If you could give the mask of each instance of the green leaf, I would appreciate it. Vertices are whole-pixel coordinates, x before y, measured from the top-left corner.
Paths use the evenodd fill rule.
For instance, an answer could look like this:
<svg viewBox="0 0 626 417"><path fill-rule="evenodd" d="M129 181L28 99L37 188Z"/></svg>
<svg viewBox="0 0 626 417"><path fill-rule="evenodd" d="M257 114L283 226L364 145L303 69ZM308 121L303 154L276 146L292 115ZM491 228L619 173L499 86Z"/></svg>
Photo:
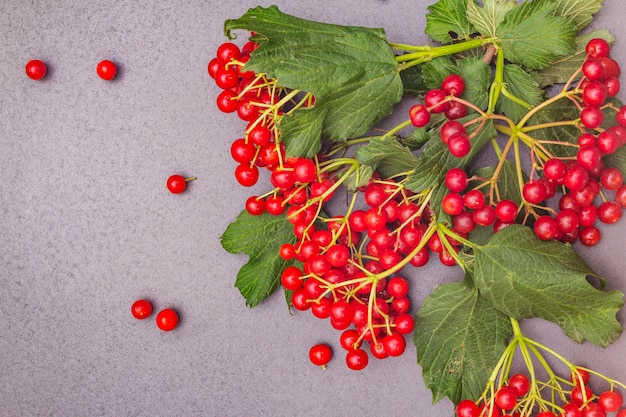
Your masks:
<svg viewBox="0 0 626 417"><path fill-rule="evenodd" d="M383 137L372 137L367 145L359 147L356 151L355 158L361 164L371 166L373 170L377 171L385 178L392 177L412 170L418 164L418 158L412 154L409 148L399 143L397 139L393 137Z"/></svg>
<svg viewBox="0 0 626 417"><path fill-rule="evenodd" d="M593 15L601 9L603 0L555 0L557 4L556 15L563 16L569 18L575 22L578 31L586 27L593 19Z"/></svg>
<svg viewBox="0 0 626 417"><path fill-rule="evenodd" d="M604 161L606 162L607 166L617 168L622 172L626 172L626 147L622 146L614 153L605 157Z"/></svg>
<svg viewBox="0 0 626 417"><path fill-rule="evenodd" d="M243 29L256 32L261 44L252 54L246 66L247 70L266 74L277 81L280 86L312 93L316 99L316 103L312 108L295 110L292 118L285 118L280 130L286 127L287 133L281 132L287 145L287 154L299 155L303 152L310 156L314 149L319 149L320 134L317 126L322 125L322 137L334 141L341 141L364 134L377 122L390 113L394 105L402 98L403 86L395 56L388 44L383 29L375 29L334 25L310 21L282 13L275 5L268 8L257 7L249 10L241 18L225 21L225 33L230 36L232 30ZM300 121L304 121L306 127L297 126ZM307 112L306 116L295 115L301 112Z"/></svg>
<svg viewBox="0 0 626 417"><path fill-rule="evenodd" d="M448 283L437 286L425 300L416 315L414 341L417 352L417 361L422 368L424 381L433 394L433 403L447 396L455 403L467 398L479 398L489 376L505 349L512 334L510 318L496 309L465 281L458 283Z"/></svg>
<svg viewBox="0 0 626 417"><path fill-rule="evenodd" d="M252 216L245 210L240 213L236 220L229 225L221 238L222 248L231 253L243 253L249 256L249 260L239 271L235 284L245 299L248 306L253 307L273 293L280 284L280 278L283 270L294 262L283 260L279 255L279 247L286 242L295 243L295 237L293 233L293 227L284 216L273 216L267 213L257 216Z"/></svg>
<svg viewBox="0 0 626 417"><path fill-rule="evenodd" d="M467 18L467 0L441 0L427 8L429 12L426 16L427 23L425 33L433 40L443 43L449 43L457 39L469 39L476 31Z"/></svg>
<svg viewBox="0 0 626 417"><path fill-rule="evenodd" d="M368 165L360 165L358 169L350 172L343 181L343 185L350 191L354 191L368 183L374 173L374 169ZM339 175L341 177L345 176L345 173Z"/></svg>
<svg viewBox="0 0 626 417"><path fill-rule="evenodd" d="M452 59L448 56L444 56L432 60L426 63L421 65L422 69L422 76L426 87L430 89L439 88L444 78L455 71L455 65Z"/></svg>
<svg viewBox="0 0 626 417"><path fill-rule="evenodd" d="M412 150L416 150L421 149L423 145L427 143L434 135L432 129L422 128L417 128L412 131L410 135L402 139L402 143Z"/></svg>
<svg viewBox="0 0 626 417"><path fill-rule="evenodd" d="M542 109L532 117L525 126L533 126L560 121L570 121L578 119L580 111L572 101L567 99L561 99ZM580 131L576 126L570 125L560 125L534 130L528 133L534 138L540 140L549 141L568 142L576 145L580 135ZM563 157L574 156L579 148L575 147L565 146L551 143L545 143L544 145L554 156Z"/></svg>
<svg viewBox="0 0 626 417"><path fill-rule="evenodd" d="M469 57L458 61L456 73L460 75L466 80L472 80L466 84L466 88L462 98L482 109L487 109L489 98L489 91L491 84L491 69L489 65L485 64L481 58L475 57Z"/></svg>
<svg viewBox="0 0 626 417"><path fill-rule="evenodd" d="M557 323L571 339L581 344L585 339L592 343L604 347L616 340L622 332L622 326L616 319L616 315L623 305L623 294L618 291L607 292L597 289L586 280L588 276L596 277L603 283L602 279L575 253L571 246L555 241L540 241L529 227L513 225L500 230L486 245L474 247L475 261L475 283L481 295L487 298L499 310L505 314L518 320L529 318L538 317Z"/></svg>
<svg viewBox="0 0 626 417"><path fill-rule="evenodd" d="M479 7L473 0L468 2L467 9L467 18L472 25L484 36L495 37L498 27L502 22L507 12L517 5L516 4L515 0L483 0L483 7Z"/></svg>
<svg viewBox="0 0 626 417"><path fill-rule="evenodd" d="M557 57L571 54L575 52L574 38L577 32L576 25L569 18L554 16L556 6L552 1L537 0L530 2L525 2L514 8L507 13L504 20L498 27L497 34L500 39L505 58L514 63L521 65L530 70L538 70L548 67Z"/></svg>
<svg viewBox="0 0 626 417"><path fill-rule="evenodd" d="M540 86L542 88L550 85L566 83L581 66L585 60L586 54L585 48L588 41L594 38L601 38L612 44L615 39L607 30L599 30L577 37L575 41L576 51L574 54L560 57L553 62L549 67L542 70L538 73L541 79ZM582 75L580 75L573 80L579 80Z"/></svg>
<svg viewBox="0 0 626 417"><path fill-rule="evenodd" d="M322 108L318 111L312 111L312 109L302 109L302 110L287 114L279 122L282 141L286 144L286 157L299 157L313 158L320 150L322 145L321 142L322 130L326 113Z"/></svg>
<svg viewBox="0 0 626 417"><path fill-rule="evenodd" d="M504 66L504 81L507 91L515 97L533 107L543 102L545 97L544 91L539 88L539 83L534 76L526 71L522 67L512 64ZM503 113L515 122L519 122L528 112L529 108L519 103L503 94L501 94L496 107L499 113Z"/></svg>
<svg viewBox="0 0 626 417"><path fill-rule="evenodd" d="M422 65L415 65L401 71L400 75L403 84L404 96L417 96L426 92L427 88L424 82L422 75Z"/></svg>

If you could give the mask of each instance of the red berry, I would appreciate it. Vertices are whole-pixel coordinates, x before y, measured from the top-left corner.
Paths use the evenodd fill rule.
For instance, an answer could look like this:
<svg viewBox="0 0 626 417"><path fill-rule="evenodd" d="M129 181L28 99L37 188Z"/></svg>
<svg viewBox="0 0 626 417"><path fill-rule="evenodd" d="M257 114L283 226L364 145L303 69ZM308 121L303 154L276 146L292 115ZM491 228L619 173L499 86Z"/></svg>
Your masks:
<svg viewBox="0 0 626 417"><path fill-rule="evenodd" d="M458 97L462 96L465 90L465 83L463 79L460 75L456 74L451 74L446 77L441 84L441 88L446 94Z"/></svg>
<svg viewBox="0 0 626 417"><path fill-rule="evenodd" d="M418 104L413 106L409 110L409 117L412 124L416 127L423 127L427 125L430 120L430 113L427 108L424 104Z"/></svg>
<svg viewBox="0 0 626 417"><path fill-rule="evenodd" d="M353 370L362 370L367 366L369 359L366 351L360 348L359 348L348 351L346 357L346 363L349 368Z"/></svg>
<svg viewBox="0 0 626 417"><path fill-rule="evenodd" d="M174 194L178 194L184 192L187 186L187 182L190 181L195 180L195 178L186 178L178 174L174 174L168 178L166 185L169 191Z"/></svg>
<svg viewBox="0 0 626 417"><path fill-rule="evenodd" d="M309 358L312 363L318 366L324 366L329 363L332 358L332 351L330 347L326 344L317 344L311 347L309 353Z"/></svg>
<svg viewBox="0 0 626 417"><path fill-rule="evenodd" d="M169 308L160 311L157 315L156 320L157 325L161 330L166 331L170 331L177 327L179 321L179 317L175 310Z"/></svg>
<svg viewBox="0 0 626 417"><path fill-rule="evenodd" d="M429 110L433 113L441 113L447 110L450 102L446 101L447 94L443 90L439 89L432 89L425 94L424 99L424 103Z"/></svg>
<svg viewBox="0 0 626 417"><path fill-rule="evenodd" d="M610 53L610 47L609 43L605 40L600 38L594 38L589 41L586 45L585 51L588 57L593 58L608 57Z"/></svg>
<svg viewBox="0 0 626 417"><path fill-rule="evenodd" d="M104 80L112 80L117 74L117 67L115 63L109 60L103 60L97 64L96 71L97 75Z"/></svg>
<svg viewBox="0 0 626 417"><path fill-rule="evenodd" d="M469 139L464 135L459 134L455 134L449 138L447 144L449 152L457 158L461 158L465 156L469 153L471 146Z"/></svg>
<svg viewBox="0 0 626 417"><path fill-rule="evenodd" d="M151 315L152 311L152 306L150 302L144 299L136 300L132 305L131 310L133 316L137 319L142 320L146 318Z"/></svg>
<svg viewBox="0 0 626 417"><path fill-rule="evenodd" d="M607 412L615 412L619 411L623 403L623 397L619 392L611 390L613 391L606 391L600 394L598 400L598 404Z"/></svg>
<svg viewBox="0 0 626 417"><path fill-rule="evenodd" d="M25 71L28 77L34 80L40 80L44 78L47 72L47 66L43 61L39 60L31 60L27 62L25 67Z"/></svg>

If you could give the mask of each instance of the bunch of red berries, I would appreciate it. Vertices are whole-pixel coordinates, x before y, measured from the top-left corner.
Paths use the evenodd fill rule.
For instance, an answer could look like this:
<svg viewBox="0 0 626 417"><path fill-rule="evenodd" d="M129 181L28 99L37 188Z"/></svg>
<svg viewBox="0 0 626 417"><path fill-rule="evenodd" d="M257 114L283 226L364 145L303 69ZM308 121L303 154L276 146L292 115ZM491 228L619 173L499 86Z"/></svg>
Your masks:
<svg viewBox="0 0 626 417"><path fill-rule="evenodd" d="M442 211L451 216L454 230L462 234L470 233L478 226L492 226L495 232L508 225L517 222L532 226L537 237L542 240L557 240L572 243L578 240L584 245L593 246L602 238L597 223L611 224L618 221L626 204L626 187L621 169L606 164L606 158L626 144L626 106L617 107L609 100L619 92L620 66L609 56L610 46L603 39L593 39L586 45L587 56L580 70L583 76L579 83L551 100L569 99L580 109L580 119L571 121L581 132L576 143L537 140L528 134L537 128L523 126L531 117L525 118L523 123L507 131L512 146L519 138L513 136L521 132L524 136L520 138L529 146L532 165L529 178L520 183L520 202L498 197L495 185L499 178L469 178L466 172L459 168L450 169L445 178L445 185L450 192L442 200ZM440 89L431 90L425 95L424 104L417 104L410 109L409 116L413 126L422 127L429 125L431 113L445 112L447 119L439 129L439 136L454 156L463 158L470 150L467 128L492 116L458 98L464 89L463 79L454 74L445 78ZM562 156L553 154L547 144L576 149L575 155ZM456 116L465 116L469 105L480 115L475 119L462 124ZM615 123L607 128L602 128L607 110L616 111ZM455 104L462 110L450 112ZM480 131L480 124L472 135ZM500 157L501 164L506 155Z"/></svg>
<svg viewBox="0 0 626 417"><path fill-rule="evenodd" d="M439 88L429 90L424 96L424 103L412 106L409 111L409 116L412 124L416 127L423 127L427 126L431 119L431 114L443 113L448 121L454 121L468 115L468 108L466 103L459 98L465 92L465 81L459 74L451 74L444 79ZM452 123L445 123L441 130L441 139L447 146L451 154L460 158L465 156L469 153L471 146L469 138L464 125L458 122Z"/></svg>
<svg viewBox="0 0 626 417"><path fill-rule="evenodd" d="M461 417L532 417L605 417L610 413L616 413L616 417L626 417L626 409L622 409L623 403L623 396L613 384L618 384L614 381L608 381L613 383L609 388L597 394L593 392L589 385L590 371L583 368L576 368L571 372L569 382L564 379L568 387L565 391L549 383L541 387L537 383L533 384L526 374L520 373L510 376L507 381L494 391L477 401L467 399L459 402L456 407L456 416ZM542 399L542 390L550 391L552 396L548 399ZM598 378L606 381L605 377Z"/></svg>

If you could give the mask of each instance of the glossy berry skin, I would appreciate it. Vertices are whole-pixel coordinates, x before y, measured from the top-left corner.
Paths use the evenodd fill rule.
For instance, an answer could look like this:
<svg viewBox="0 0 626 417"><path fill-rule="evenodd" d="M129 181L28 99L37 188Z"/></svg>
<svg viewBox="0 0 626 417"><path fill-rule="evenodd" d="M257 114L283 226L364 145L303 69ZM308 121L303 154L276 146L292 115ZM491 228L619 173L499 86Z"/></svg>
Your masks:
<svg viewBox="0 0 626 417"><path fill-rule="evenodd" d="M477 404L473 400L466 399L459 402L456 407L456 417L479 417L481 411Z"/></svg>
<svg viewBox="0 0 626 417"><path fill-rule="evenodd" d="M152 306L150 302L144 299L136 300L132 305L131 310L132 315L137 319L142 320L148 318L152 313Z"/></svg>
<svg viewBox="0 0 626 417"><path fill-rule="evenodd" d="M174 194L179 194L185 191L187 186L187 182L192 180L195 178L186 178L178 174L174 174L168 178L166 185L169 191Z"/></svg>
<svg viewBox="0 0 626 417"><path fill-rule="evenodd" d="M164 331L171 331L176 328L179 322L179 317L175 310L169 308L160 311L157 315L156 321L158 328Z"/></svg>
<svg viewBox="0 0 626 417"><path fill-rule="evenodd" d="M26 63L25 70L28 77L34 80L40 80L44 78L47 73L47 66L43 61L39 60L31 60Z"/></svg>
<svg viewBox="0 0 626 417"><path fill-rule="evenodd" d="M317 344L311 347L309 353L309 358L312 363L318 366L324 366L329 363L332 358L332 351L330 347L326 344Z"/></svg>
<svg viewBox="0 0 626 417"><path fill-rule="evenodd" d="M601 393L598 399L598 404L607 412L616 412L620 410L623 404L623 397L619 392L615 391L606 391Z"/></svg>
<svg viewBox="0 0 626 417"><path fill-rule="evenodd" d="M369 358L367 352L360 348L359 348L348 351L346 357L346 363L348 367L353 370L361 370L365 368L369 362Z"/></svg>
<svg viewBox="0 0 626 417"><path fill-rule="evenodd" d="M103 60L97 64L96 72L99 77L104 80L112 80L117 74L117 67L115 63L109 60Z"/></svg>

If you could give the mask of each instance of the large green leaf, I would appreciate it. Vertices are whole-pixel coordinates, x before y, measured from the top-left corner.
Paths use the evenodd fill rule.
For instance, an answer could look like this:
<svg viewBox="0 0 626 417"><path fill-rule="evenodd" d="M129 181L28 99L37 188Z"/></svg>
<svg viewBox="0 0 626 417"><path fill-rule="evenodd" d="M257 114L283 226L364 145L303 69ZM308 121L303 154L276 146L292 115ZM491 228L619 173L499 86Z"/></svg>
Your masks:
<svg viewBox="0 0 626 417"><path fill-rule="evenodd" d="M359 147L356 151L355 157L360 164L371 166L373 170L377 171L385 178L392 177L412 170L417 164L418 160L416 156L412 154L409 148L399 143L397 139L393 137L372 137L367 145Z"/></svg>
<svg viewBox="0 0 626 417"><path fill-rule="evenodd" d="M580 30L587 26L593 20L593 15L601 9L603 0L554 0L557 4L556 15L567 17L574 21L578 30Z"/></svg>
<svg viewBox="0 0 626 417"><path fill-rule="evenodd" d="M483 7L479 7L473 0L468 2L467 9L467 17L471 24L484 36L495 37L497 32L497 28L504 19L507 12L517 5L516 4L515 0L483 0Z"/></svg>
<svg viewBox="0 0 626 417"><path fill-rule="evenodd" d="M417 361L422 368L424 381L427 387L431 389L434 403L446 396L455 402L468 398L479 398L491 371L497 363L512 335L512 330L509 317L493 307L491 303L480 296L478 291L470 286L466 280L460 283L449 283L437 286L425 300L416 315L414 339L417 353Z"/></svg>
<svg viewBox="0 0 626 417"><path fill-rule="evenodd" d="M236 220L229 225L221 238L222 248L231 253L243 253L249 256L249 260L239 271L235 284L245 299L248 306L253 307L270 295L280 284L280 279L282 271L294 262L284 260L279 255L279 247L285 243L294 243L296 239L293 233L293 227L284 216L273 216L267 213L257 216L252 216L245 210L240 213Z"/></svg>
<svg viewBox="0 0 626 417"><path fill-rule="evenodd" d="M252 54L245 68L258 73L265 73L276 80L280 86L310 92L316 96L316 104L312 108L295 110L293 115L284 117L280 125L289 156L310 156L319 149L320 133L318 126L322 126L322 136L333 141L341 141L364 134L377 122L392 111L394 105L402 98L403 86L395 56L388 44L383 29L341 26L310 21L282 13L275 5L268 8L259 7L251 9L239 18L225 22L225 32L230 37L233 30L242 29L256 32L255 39L259 40L260 45ZM300 127L302 121L305 127Z"/></svg>
<svg viewBox="0 0 626 417"><path fill-rule="evenodd" d="M425 32L433 40L444 43L449 43L457 39L468 39L476 30L471 24L467 17L467 0L441 0L427 8L429 12L426 16L427 24Z"/></svg>
<svg viewBox="0 0 626 417"><path fill-rule="evenodd" d="M525 2L507 12L505 18L498 27L497 34L500 39L505 58L514 63L521 65L530 70L538 70L548 67L557 57L571 54L575 52L574 38L577 32L577 28L573 21L565 17L555 16L556 5L553 1L541 0L536 0L531 2Z"/></svg>
<svg viewBox="0 0 626 417"><path fill-rule="evenodd" d="M623 294L618 291L607 292L594 287L587 279L590 275L604 282L574 251L570 245L554 241L540 241L529 227L513 225L499 231L486 245L474 247L475 261L475 283L481 295L487 298L499 310L505 314L518 320L539 317L553 322L559 325L569 337L578 342L588 341L604 347L616 340L622 332L622 326L616 319L616 315L623 305Z"/></svg>

